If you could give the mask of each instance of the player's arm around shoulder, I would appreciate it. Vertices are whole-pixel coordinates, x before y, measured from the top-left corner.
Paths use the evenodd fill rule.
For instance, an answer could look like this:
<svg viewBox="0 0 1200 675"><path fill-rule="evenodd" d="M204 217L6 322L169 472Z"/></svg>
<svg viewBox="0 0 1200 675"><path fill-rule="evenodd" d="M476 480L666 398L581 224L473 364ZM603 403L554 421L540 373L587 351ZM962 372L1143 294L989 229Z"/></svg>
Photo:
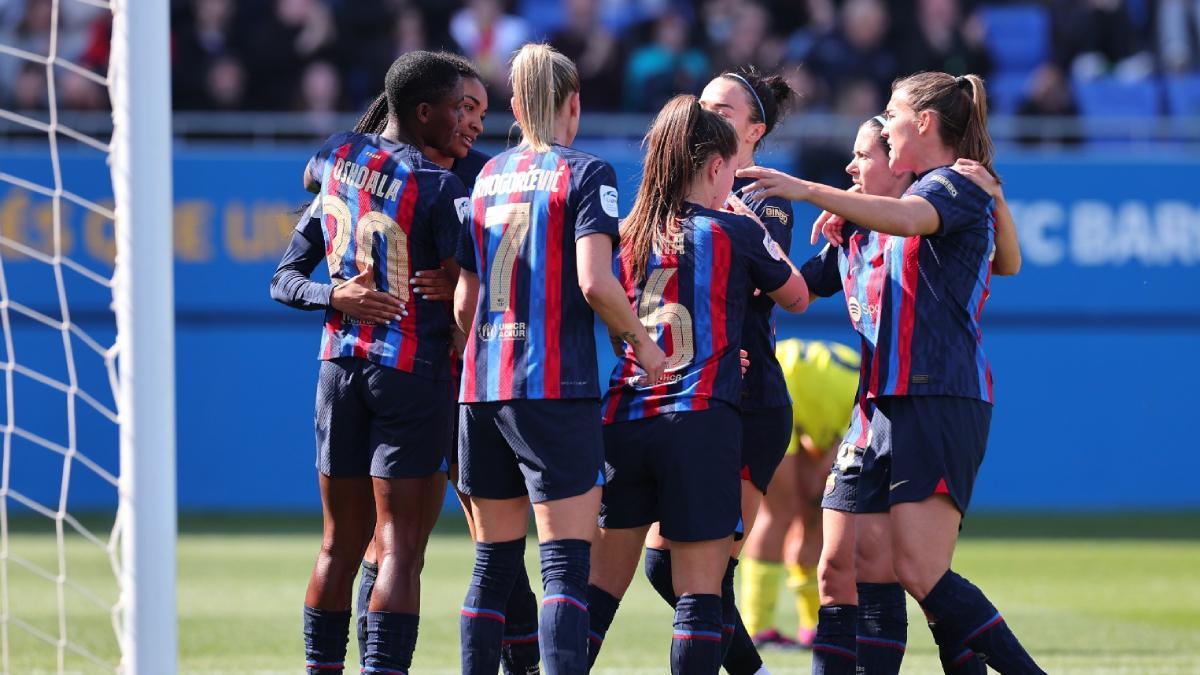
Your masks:
<svg viewBox="0 0 1200 675"><path fill-rule="evenodd" d="M995 248L992 269L993 273L1000 276L1010 276L1019 273L1022 261L1015 222L1007 205L1000 180L979 163L973 160L961 158L950 168L968 179L991 197L995 211Z"/></svg>

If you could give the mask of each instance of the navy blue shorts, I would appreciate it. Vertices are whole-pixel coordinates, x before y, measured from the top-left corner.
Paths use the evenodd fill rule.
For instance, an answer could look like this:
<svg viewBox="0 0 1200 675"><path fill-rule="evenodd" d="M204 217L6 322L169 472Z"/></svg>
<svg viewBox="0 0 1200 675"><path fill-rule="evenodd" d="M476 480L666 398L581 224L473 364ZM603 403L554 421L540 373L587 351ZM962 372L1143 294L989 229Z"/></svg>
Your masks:
<svg viewBox="0 0 1200 675"><path fill-rule="evenodd" d="M526 400L521 399L498 402L468 403L459 405L458 457L459 461L459 489L464 494L485 499L507 499L527 495L533 503L538 503L578 496L603 483L603 448L599 403L596 399Z"/></svg>
<svg viewBox="0 0 1200 675"><path fill-rule="evenodd" d="M741 411L742 429L741 455L742 459L741 479L750 481L758 490L764 494L789 445L793 428L793 422L791 405L771 408L745 410Z"/></svg>
<svg viewBox="0 0 1200 675"><path fill-rule="evenodd" d="M922 501L934 494L947 494L964 516L968 508L976 476L985 454L992 409L990 404L977 399L947 396L878 397L872 418L870 437L859 482L857 513L885 513L893 504Z"/></svg>
<svg viewBox="0 0 1200 675"><path fill-rule="evenodd" d="M609 529L633 528L659 522L662 536L670 540L686 542L720 539L739 532L741 527L740 444L742 436L740 414L730 406L718 405L706 410L663 414L638 420L609 424L604 427L607 484L604 489L600 514L600 527Z"/></svg>
<svg viewBox="0 0 1200 675"><path fill-rule="evenodd" d="M446 448L453 443L454 392L449 380L437 380L383 366L362 358L343 357L321 362L316 395L315 427L317 450L316 468L324 475L332 477L421 478L447 469Z"/></svg>
<svg viewBox="0 0 1200 675"><path fill-rule="evenodd" d="M829 509L853 514L857 512L857 498L860 478L862 473L865 449L844 441L840 445L829 475L827 479L821 505L822 509Z"/></svg>

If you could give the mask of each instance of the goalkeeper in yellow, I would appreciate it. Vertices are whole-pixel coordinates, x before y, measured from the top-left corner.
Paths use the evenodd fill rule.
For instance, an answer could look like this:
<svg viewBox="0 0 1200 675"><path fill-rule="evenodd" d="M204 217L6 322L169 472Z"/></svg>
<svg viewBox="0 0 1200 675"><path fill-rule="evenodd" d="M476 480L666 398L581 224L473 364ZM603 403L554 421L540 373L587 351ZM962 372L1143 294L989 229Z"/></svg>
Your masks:
<svg viewBox="0 0 1200 675"><path fill-rule="evenodd" d="M858 385L860 357L858 350L834 342L790 339L777 343L776 356L782 368L792 402L793 431L788 451L771 481L755 525L748 536L741 565L740 611L747 629L758 647L810 647L816 629L819 605L816 570L822 545L820 500L835 451L849 423L855 392ZM795 593L799 627L796 640L780 634L775 623L775 608L780 583L786 570L789 588Z"/></svg>

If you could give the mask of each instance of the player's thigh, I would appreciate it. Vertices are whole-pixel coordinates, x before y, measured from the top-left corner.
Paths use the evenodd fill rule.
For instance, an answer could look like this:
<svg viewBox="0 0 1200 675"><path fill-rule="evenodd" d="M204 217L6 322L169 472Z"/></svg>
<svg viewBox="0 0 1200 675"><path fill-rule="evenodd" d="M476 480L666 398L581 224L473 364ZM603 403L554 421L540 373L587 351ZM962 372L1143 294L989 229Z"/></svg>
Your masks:
<svg viewBox="0 0 1200 675"><path fill-rule="evenodd" d="M372 410L370 440L372 447L372 476L387 479L408 479L427 478L435 473L448 471L447 449L453 441L455 403L451 381L429 378L372 363L364 367L365 381L363 394Z"/></svg>
<svg viewBox="0 0 1200 675"><path fill-rule="evenodd" d="M604 445L601 426L599 404L595 399L563 399L559 400L529 400L513 401L499 410L497 417L498 429L516 455L530 501L536 503L562 501L563 505L551 509L574 513L580 504L598 503L597 498L588 494L596 487L604 484ZM595 513L590 516L594 526Z"/></svg>
<svg viewBox="0 0 1200 675"><path fill-rule="evenodd" d="M650 468L657 490L661 536L672 541L672 551L678 542L701 542L742 534L740 465L737 448L741 438L739 416L731 407L716 405L705 410L658 415L660 437L652 449Z"/></svg>
<svg viewBox="0 0 1200 675"><path fill-rule="evenodd" d="M732 537L727 536L720 539L703 541L673 542L672 549L672 578L674 590L677 596L688 594L721 594L721 583L728 564L728 558Z"/></svg>
<svg viewBox="0 0 1200 675"><path fill-rule="evenodd" d="M741 480L741 494L740 503L743 527L743 537L734 541L731 551L731 557L739 557L748 539L752 535L759 516L760 508L764 498L763 494L750 480Z"/></svg>
<svg viewBox="0 0 1200 675"><path fill-rule="evenodd" d="M475 541L479 543L493 543L509 541L525 537L528 530L529 499L525 496L506 499L490 499L471 496L469 500L473 520L475 524Z"/></svg>
<svg viewBox="0 0 1200 675"><path fill-rule="evenodd" d="M663 537L660 530L659 524L656 522L650 526L645 538L645 547L663 550L670 550L670 541Z"/></svg>
<svg viewBox="0 0 1200 675"><path fill-rule="evenodd" d="M374 478L373 483L376 508L376 543L381 556L393 553L416 554L423 552L428 538L439 515L444 501L447 480L446 473L437 472L427 477L396 479Z"/></svg>
<svg viewBox="0 0 1200 675"><path fill-rule="evenodd" d="M891 518L889 514L862 514L855 519L855 565L857 581L869 583L895 583L896 576L893 568Z"/></svg>
<svg viewBox="0 0 1200 675"><path fill-rule="evenodd" d="M935 494L920 502L905 502L894 505L890 513L893 565L896 575L909 593L919 600L923 599L946 571L950 568L961 521L961 515L949 495Z"/></svg>
<svg viewBox="0 0 1200 675"><path fill-rule="evenodd" d="M647 526L619 529L599 529L591 549L591 559L589 583L595 585L618 599L622 598L632 581L641 557L642 545L646 535Z"/></svg>
<svg viewBox="0 0 1200 675"><path fill-rule="evenodd" d="M314 423L317 456L316 467L321 475L339 478L369 478L371 458L370 435L371 413L359 387L362 366L367 362L361 359L345 357L320 362L315 404Z"/></svg>

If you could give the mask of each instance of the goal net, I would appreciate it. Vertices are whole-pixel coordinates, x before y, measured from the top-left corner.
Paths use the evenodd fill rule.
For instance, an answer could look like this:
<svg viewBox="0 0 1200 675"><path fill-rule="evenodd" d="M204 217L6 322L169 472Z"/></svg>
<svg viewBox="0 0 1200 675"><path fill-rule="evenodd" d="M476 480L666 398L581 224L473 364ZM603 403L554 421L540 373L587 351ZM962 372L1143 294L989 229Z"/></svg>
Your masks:
<svg viewBox="0 0 1200 675"><path fill-rule="evenodd" d="M136 0L12 0L0 4L0 377L0 672L53 672L172 673L175 667L174 560L174 453L168 24L167 3Z"/></svg>

